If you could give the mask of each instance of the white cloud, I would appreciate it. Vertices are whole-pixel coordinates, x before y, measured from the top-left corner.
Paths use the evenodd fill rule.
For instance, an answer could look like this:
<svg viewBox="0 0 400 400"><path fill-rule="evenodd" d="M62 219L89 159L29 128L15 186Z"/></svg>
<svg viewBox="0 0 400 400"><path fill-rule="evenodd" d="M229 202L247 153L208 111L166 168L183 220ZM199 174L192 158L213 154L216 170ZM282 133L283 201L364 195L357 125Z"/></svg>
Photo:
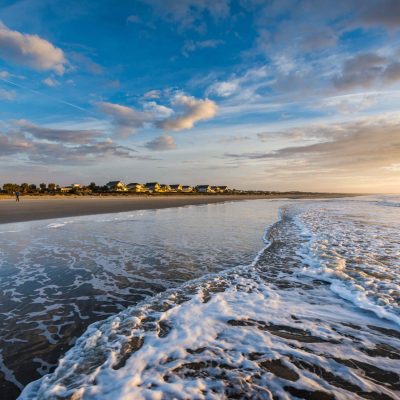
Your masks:
<svg viewBox="0 0 400 400"><path fill-rule="evenodd" d="M237 79L236 80L226 81L217 82L213 84L208 88L207 93L216 95L220 97L228 97L236 93L239 88L239 83Z"/></svg>
<svg viewBox="0 0 400 400"><path fill-rule="evenodd" d="M207 120L213 118L217 112L217 107L216 103L208 99L203 100L182 94L176 94L172 102L173 105L181 109L181 111L176 117L162 121L160 125L164 130L173 130L175 131L193 128L195 123L202 120Z"/></svg>
<svg viewBox="0 0 400 400"><path fill-rule="evenodd" d="M15 91L11 90L7 90L0 88L0 98L4 100L11 101L15 99L16 95Z"/></svg>
<svg viewBox="0 0 400 400"><path fill-rule="evenodd" d="M53 78L51 77L49 77L41 81L44 83L44 84L50 87L54 87L59 85L59 82Z"/></svg>
<svg viewBox="0 0 400 400"><path fill-rule="evenodd" d="M185 42L182 49L182 54L187 57L188 57L191 52L195 52L196 50L208 48L215 48L224 43L224 41L220 40L215 40L209 39L211 40L207 40L197 41L189 40L185 41Z"/></svg>
<svg viewBox="0 0 400 400"><path fill-rule="evenodd" d="M147 92L143 95L144 98L151 99L157 99L161 97L161 91L159 90L151 90Z"/></svg>
<svg viewBox="0 0 400 400"><path fill-rule="evenodd" d="M157 128L176 131L193 128L196 122L212 118L216 115L217 109L216 103L208 99L198 99L181 93L173 95L172 99L168 99L171 107L159 104L154 101L150 101L143 103L143 110L138 110L132 107L107 102L97 103L103 113L111 117L116 129L117 134L125 137L135 133L136 129L143 127L147 124L151 124Z"/></svg>
<svg viewBox="0 0 400 400"><path fill-rule="evenodd" d="M141 21L140 17L136 15L129 15L127 18L127 22L134 23L140 23Z"/></svg>
<svg viewBox="0 0 400 400"><path fill-rule="evenodd" d="M179 28L184 29L192 28L202 32L206 29L204 23L204 14L208 14L215 19L226 18L229 14L230 11L229 0L178 0L140 0L152 6L156 14L167 21L179 23Z"/></svg>
<svg viewBox="0 0 400 400"><path fill-rule="evenodd" d="M144 146L150 150L159 151L163 151L176 149L176 145L172 136L164 135L159 137L158 137L146 143Z"/></svg>
<svg viewBox="0 0 400 400"><path fill-rule="evenodd" d="M145 112L136 110L136 109L121 105L107 102L102 102L97 104L103 112L107 115L111 117L116 127L116 133L121 136L126 137L134 133L137 128L143 127L145 123L151 121L151 115Z"/></svg>
<svg viewBox="0 0 400 400"><path fill-rule="evenodd" d="M153 101L151 101L144 104L144 110L150 114L154 120L161 120L166 119L170 117L174 114L174 111L170 108L163 105L161 105Z"/></svg>
<svg viewBox="0 0 400 400"><path fill-rule="evenodd" d="M50 70L55 72L60 75L64 74L67 61L62 50L56 47L48 41L39 37L38 35L24 34L10 29L0 22L0 57L7 61L32 68L41 71L46 71Z"/></svg>

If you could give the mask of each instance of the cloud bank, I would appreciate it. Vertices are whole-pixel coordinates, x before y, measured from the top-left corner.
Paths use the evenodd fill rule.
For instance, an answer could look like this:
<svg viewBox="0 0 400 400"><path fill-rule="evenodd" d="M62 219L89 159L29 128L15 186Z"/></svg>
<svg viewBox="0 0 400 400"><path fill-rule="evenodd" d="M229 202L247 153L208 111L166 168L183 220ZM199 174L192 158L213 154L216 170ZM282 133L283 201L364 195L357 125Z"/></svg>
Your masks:
<svg viewBox="0 0 400 400"><path fill-rule="evenodd" d="M111 139L103 139L103 132L92 130L76 130L49 128L36 125L24 120L15 121L10 127L0 129L0 158L11 156L19 158L31 163L45 164L61 164L68 165L85 164L98 161L100 159L113 157L137 159L141 158L134 149L114 143Z"/></svg>
<svg viewBox="0 0 400 400"><path fill-rule="evenodd" d="M385 168L397 163L400 158L400 121L396 118L391 118L385 116L378 118L366 118L362 120L347 123L307 127L288 130L285 134L299 137L301 131L303 137L315 142L307 145L287 146L275 151L265 152L226 154L227 158L234 158L238 160L279 161L286 164L285 168L291 170L291 164L295 162L297 171L299 162L303 163L305 170L328 171L333 174L340 172L357 173ZM265 141L265 136L261 134L260 139Z"/></svg>

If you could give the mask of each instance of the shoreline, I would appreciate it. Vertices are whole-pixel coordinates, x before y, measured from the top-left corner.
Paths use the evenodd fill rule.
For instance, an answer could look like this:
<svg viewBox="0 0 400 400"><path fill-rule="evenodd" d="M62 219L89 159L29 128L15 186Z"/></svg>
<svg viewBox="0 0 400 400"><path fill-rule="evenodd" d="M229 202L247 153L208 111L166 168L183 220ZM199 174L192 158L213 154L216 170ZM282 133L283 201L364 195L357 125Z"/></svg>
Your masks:
<svg viewBox="0 0 400 400"><path fill-rule="evenodd" d="M352 194L316 193L293 194L283 194L259 195L193 195L187 196L183 195L153 196L106 196L102 197L96 196L22 196L19 203L12 197L0 198L0 224L12 223L80 216L134 211L138 210L161 209L175 207L221 203L228 201L234 201L264 199L318 199L348 197L356 196Z"/></svg>

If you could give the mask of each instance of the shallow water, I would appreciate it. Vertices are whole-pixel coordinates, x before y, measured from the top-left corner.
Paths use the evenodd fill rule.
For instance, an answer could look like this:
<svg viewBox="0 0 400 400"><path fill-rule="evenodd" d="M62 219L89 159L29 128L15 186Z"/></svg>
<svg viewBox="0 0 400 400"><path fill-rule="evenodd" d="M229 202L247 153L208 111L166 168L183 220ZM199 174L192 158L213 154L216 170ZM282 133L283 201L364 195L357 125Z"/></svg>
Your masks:
<svg viewBox="0 0 400 400"><path fill-rule="evenodd" d="M278 209L286 202L255 200L250 201L124 213L12 224L0 225L0 391L2 399L15 398L23 386L55 368L58 360L91 323L104 319L159 293L206 274L216 272L242 264L249 264L263 245L262 234L266 227L277 220Z"/></svg>
<svg viewBox="0 0 400 400"><path fill-rule="evenodd" d="M61 398L88 399L144 399L177 398L215 399L228 398L258 399L397 399L400 395L399 253L400 199L395 197L383 197L288 203L282 207L281 219L267 231L268 246L249 265L226 269L188 282L144 301L90 327L61 361L55 372L29 385L23 393L22 399L57 399ZM261 208L269 208L269 203L263 202ZM243 203L242 207L249 207L252 203Z"/></svg>

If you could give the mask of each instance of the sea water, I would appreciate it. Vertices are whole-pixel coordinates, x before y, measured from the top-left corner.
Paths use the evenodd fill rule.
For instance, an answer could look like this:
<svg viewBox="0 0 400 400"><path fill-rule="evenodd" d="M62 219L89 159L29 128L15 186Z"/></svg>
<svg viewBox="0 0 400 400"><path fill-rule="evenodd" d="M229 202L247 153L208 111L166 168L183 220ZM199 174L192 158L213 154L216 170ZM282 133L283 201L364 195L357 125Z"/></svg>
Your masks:
<svg viewBox="0 0 400 400"><path fill-rule="evenodd" d="M123 309L105 320L91 324L59 362L55 371L28 385L21 395L21 399L57 399L61 398L88 399L219 399L224 398L265 399L397 399L400 395L400 314L399 309L400 197L386 196L316 201L281 202L253 201L224 205L229 229L210 238L217 226L206 223L209 208L199 217L200 207L175 210L182 217L200 223L207 245L193 248L190 237L179 266L184 264L186 255L191 260L211 256L202 252L213 247L219 256L191 278L186 275L166 286L155 295L149 294L136 305L125 307L123 293L116 292ZM125 251L119 251L99 264L110 276L125 269L117 263L128 264ZM115 279L101 277L95 281L106 297ZM264 232L264 249L256 239L274 218L279 207L279 220ZM52 234L46 237L55 246L54 257L69 245L64 237L63 246L58 247ZM83 248L78 228L72 241L78 240L82 260L89 261ZM164 254L164 248L147 262L147 269L160 257ZM184 270L197 271L202 261ZM228 259L222 267L209 265ZM171 230L176 233L179 218L170 218L177 224ZM18 290L12 290L10 296L18 296ZM75 259L68 268L77 268ZM212 211L218 213L219 205L215 205ZM64 225L50 229L68 229ZM37 264L39 270L44 261Z"/></svg>
<svg viewBox="0 0 400 400"><path fill-rule="evenodd" d="M0 225L0 399L15 398L26 384L53 370L59 359L91 323L104 319L168 289L179 287L183 283L207 274L216 272L242 264L249 264L262 246L262 234L266 226L276 221L279 209L284 203L280 201L236 202L133 212Z"/></svg>

